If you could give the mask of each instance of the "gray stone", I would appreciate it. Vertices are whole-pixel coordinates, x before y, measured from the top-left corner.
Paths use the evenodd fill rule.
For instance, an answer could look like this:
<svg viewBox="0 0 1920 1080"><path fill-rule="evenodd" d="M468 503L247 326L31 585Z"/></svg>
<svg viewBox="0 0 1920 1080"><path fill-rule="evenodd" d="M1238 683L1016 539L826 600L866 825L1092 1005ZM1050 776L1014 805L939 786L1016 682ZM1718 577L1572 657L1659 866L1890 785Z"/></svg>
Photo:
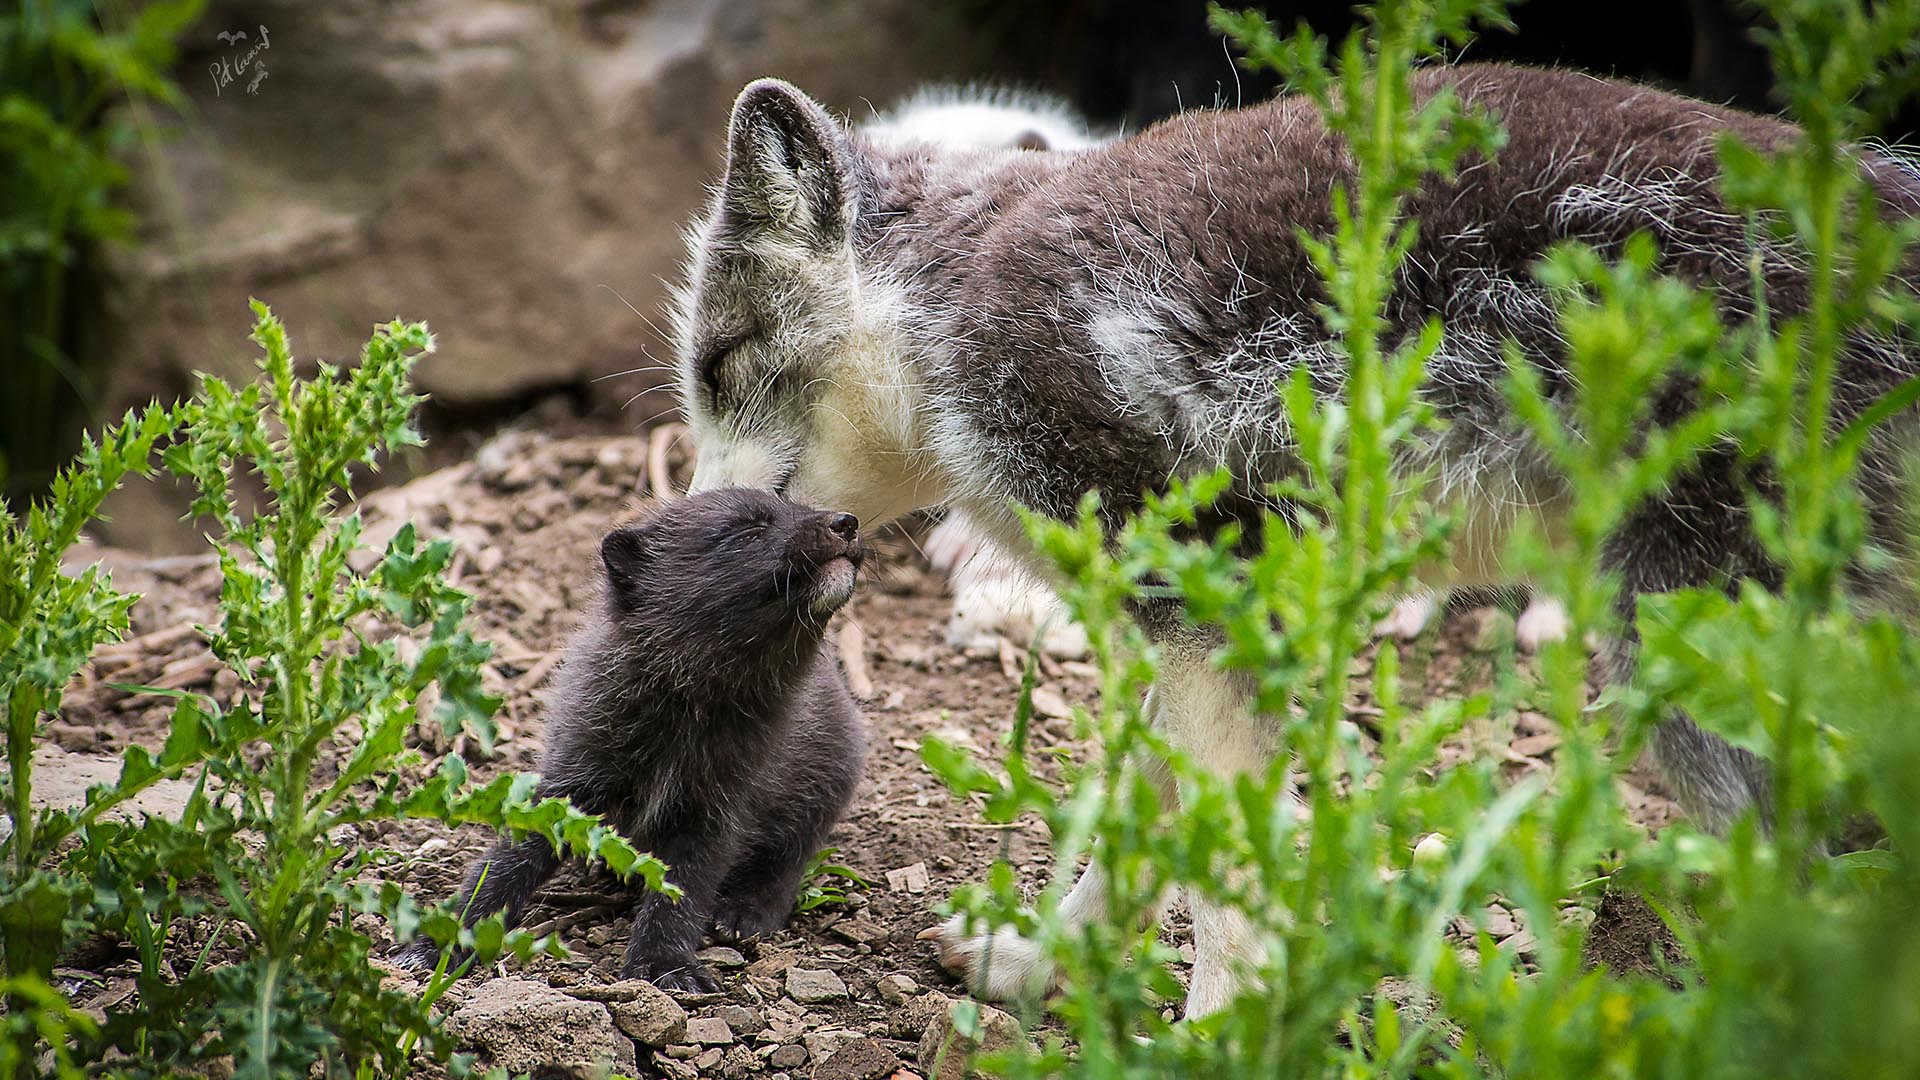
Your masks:
<svg viewBox="0 0 1920 1080"><path fill-rule="evenodd" d="M447 1029L460 1043L481 1050L491 1063L510 1072L588 1078L603 1077L614 1071L630 1074L636 1070L633 1044L619 1033L605 1006L571 997L540 982L505 976L481 984L447 1020Z"/></svg>
<svg viewBox="0 0 1920 1080"><path fill-rule="evenodd" d="M714 967L724 969L737 969L747 965L744 956L736 949L725 946L715 946L698 951L696 958Z"/></svg>
<svg viewBox="0 0 1920 1080"><path fill-rule="evenodd" d="M758 1010L744 1006L728 1005L718 1009L716 1013L738 1038L754 1034L767 1027L766 1021Z"/></svg>
<svg viewBox="0 0 1920 1080"><path fill-rule="evenodd" d="M808 1057L806 1047L798 1043L782 1045L776 1048L769 1058L771 1064L776 1067L786 1069L795 1068L805 1063Z"/></svg>
<svg viewBox="0 0 1920 1080"><path fill-rule="evenodd" d="M655 1052L652 1062L662 1075L670 1080L698 1080L699 1072L692 1064L675 1059L662 1052Z"/></svg>
<svg viewBox="0 0 1920 1080"><path fill-rule="evenodd" d="M978 1053L992 1052L1018 1044L1025 1036L1015 1018L1000 1010L973 1001L961 1001L934 1015L921 1037L917 1057L922 1073L931 1080L962 1080L969 1075L971 1058ZM956 1020L963 1010L978 1010L977 1037L964 1033Z"/></svg>
<svg viewBox="0 0 1920 1080"><path fill-rule="evenodd" d="M812 1071L813 1080L879 1080L894 1073L903 1064L898 1056L871 1038L848 1039Z"/></svg>
<svg viewBox="0 0 1920 1080"><path fill-rule="evenodd" d="M883 1002L892 1005L899 1005L906 999L919 993L920 989L917 983L910 976L895 973L884 976L877 980L875 985L877 993Z"/></svg>
<svg viewBox="0 0 1920 1080"><path fill-rule="evenodd" d="M725 1021L717 1017L695 1017L686 1021L686 1036L689 1041L704 1046L724 1046L735 1042L735 1037Z"/></svg>
<svg viewBox="0 0 1920 1080"><path fill-rule="evenodd" d="M904 1000L901 1005L888 1013L886 1019L888 1036L896 1039L919 1040L932 1020L938 1015L944 1014L953 1000L938 992L930 991Z"/></svg>
<svg viewBox="0 0 1920 1080"><path fill-rule="evenodd" d="M838 1028L830 1028L806 1032L802 1039L809 1055L813 1060L820 1061L830 1056L849 1040L866 1037L861 1032Z"/></svg>
<svg viewBox="0 0 1920 1080"><path fill-rule="evenodd" d="M687 1015L683 1007L665 992L644 981L624 980L607 988L617 987L631 995L610 1005L612 1014L619 1029L643 1045L656 1048L682 1042L687 1038Z"/></svg>
<svg viewBox="0 0 1920 1080"><path fill-rule="evenodd" d="M841 977L832 971L823 969L807 969L795 967L786 971L786 993L796 1001L807 1004L814 1004L848 999L849 991Z"/></svg>

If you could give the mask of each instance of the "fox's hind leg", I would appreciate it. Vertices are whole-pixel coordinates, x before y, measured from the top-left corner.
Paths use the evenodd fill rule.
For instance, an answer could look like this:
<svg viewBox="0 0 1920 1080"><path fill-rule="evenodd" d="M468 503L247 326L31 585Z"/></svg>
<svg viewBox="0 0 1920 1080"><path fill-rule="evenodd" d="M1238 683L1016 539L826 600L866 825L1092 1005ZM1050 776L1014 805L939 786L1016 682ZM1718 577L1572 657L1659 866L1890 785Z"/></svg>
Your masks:
<svg viewBox="0 0 1920 1080"><path fill-rule="evenodd" d="M1608 543L1606 563L1621 579L1618 603L1625 634L1612 659L1612 676L1617 682L1631 677L1639 641L1634 621L1638 595L1692 587L1726 587L1747 576L1770 588L1778 586L1778 576L1753 536L1738 467L1726 454L1709 455L1697 468L1676 478L1666 493L1632 512ZM1650 746L1668 786L1691 820L1708 831L1723 832L1756 805L1764 811L1769 798L1770 778L1766 761L1695 725L1684 713L1675 711L1660 722Z"/></svg>
<svg viewBox="0 0 1920 1080"><path fill-rule="evenodd" d="M794 909L806 865L815 847L799 843L778 842L759 846L732 869L718 891L713 910L713 930L717 939L738 942L770 935L786 925Z"/></svg>
<svg viewBox="0 0 1920 1080"><path fill-rule="evenodd" d="M711 922L717 938L736 942L769 935L784 927L792 915L807 862L821 847L840 814L841 806L803 805L800 820L790 818L777 824L762 822L762 833L726 876L716 894Z"/></svg>
<svg viewBox="0 0 1920 1080"><path fill-rule="evenodd" d="M1209 659L1215 639L1206 634L1188 633L1165 643L1160 685L1163 697L1155 719L1173 745L1187 754L1198 766L1222 778L1266 770L1276 750L1271 724L1252 714L1253 681L1246 673L1216 670ZM1186 1017L1201 1017L1223 1009L1248 982L1248 969L1258 962L1259 937L1241 910L1188 891L1196 955L1190 982ZM1233 880L1245 875L1245 868L1228 866L1219 869Z"/></svg>

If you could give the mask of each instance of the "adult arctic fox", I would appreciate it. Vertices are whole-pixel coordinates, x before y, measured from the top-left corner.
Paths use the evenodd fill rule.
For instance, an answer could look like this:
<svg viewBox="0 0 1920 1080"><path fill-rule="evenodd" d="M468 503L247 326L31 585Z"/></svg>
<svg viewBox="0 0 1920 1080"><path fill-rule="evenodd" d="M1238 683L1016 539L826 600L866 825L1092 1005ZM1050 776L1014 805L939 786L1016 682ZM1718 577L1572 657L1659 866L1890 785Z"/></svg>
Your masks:
<svg viewBox="0 0 1920 1080"><path fill-rule="evenodd" d="M1115 523L1169 478L1225 466L1250 485L1283 478L1294 463L1275 382L1303 369L1325 389L1339 386L1340 358L1319 318L1320 284L1296 231L1330 232L1329 190L1351 177L1352 162L1309 101L1290 97L1237 111L1187 113L1118 142L1064 155L886 145L852 133L793 86L766 79L744 89L730 119L728 167L708 217L696 226L678 326L683 400L700 452L694 486L757 485L875 522L944 502L961 508L1011 551L1023 543L1013 504L1064 517L1092 490ZM1508 340L1538 365L1557 400L1570 393L1551 303L1528 270L1554 241L1577 238L1614 252L1633 231L1652 231L1665 251L1663 268L1714 289L1732 315L1742 311L1751 281L1745 223L1717 194L1715 140L1726 131L1766 147L1796 138L1793 126L1632 85L1564 72L1470 65L1416 73L1421 98L1444 86L1502 117L1509 141L1497 160L1427 184L1405 207L1422 225L1386 314L1400 334L1437 315L1448 329L1424 393L1445 424L1429 458L1469 517L1451 571L1464 584L1495 574L1504 531L1521 514L1551 515L1564 501L1564 484L1508 411L1500 386ZM1748 526L1744 493L1756 479L1731 452L1708 458L1630 515L1606 549L1628 605L1637 593L1775 574ZM1163 669L1153 719L1197 763L1223 774L1264 767L1273 750L1269 723L1248 713L1250 677L1209 666L1211 641L1159 625ZM1764 763L1673 716L1653 747L1681 802L1708 827L1722 827L1765 791ZM1192 1016L1220 1009L1237 989L1232 956L1252 957L1250 928L1232 912L1193 897ZM1052 978L1033 949L1010 935L989 944L950 922L939 937L945 959L989 997L1047 986ZM1842 424L1920 368L1913 355L1889 341L1858 339L1841 362L1834 412ZM1915 428L1907 415L1870 448L1862 481L1879 537L1898 550L1897 456ZM1802 311L1808 283L1792 252L1773 248L1762 267L1774 313ZM1063 904L1068 918L1099 918L1103 884L1090 868ZM1874 163L1883 196L1914 212L1907 178ZM1687 405L1670 394L1652 419L1667 424Z"/></svg>

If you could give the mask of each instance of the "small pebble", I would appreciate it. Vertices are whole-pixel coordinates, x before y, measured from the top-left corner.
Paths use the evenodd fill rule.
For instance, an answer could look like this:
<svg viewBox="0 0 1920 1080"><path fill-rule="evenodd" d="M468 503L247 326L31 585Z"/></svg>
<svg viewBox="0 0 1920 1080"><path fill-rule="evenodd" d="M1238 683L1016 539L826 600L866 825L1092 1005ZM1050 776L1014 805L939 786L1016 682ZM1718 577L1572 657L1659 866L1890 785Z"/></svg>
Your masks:
<svg viewBox="0 0 1920 1080"><path fill-rule="evenodd" d="M880 998L889 1005L898 1005L906 998L919 993L918 984L909 976L902 974L889 974L876 981L876 989Z"/></svg>
<svg viewBox="0 0 1920 1080"><path fill-rule="evenodd" d="M716 968L733 969L744 967L746 963L744 956L736 949L724 946L716 946L701 950L695 954L697 958Z"/></svg>
<svg viewBox="0 0 1920 1080"><path fill-rule="evenodd" d="M736 1037L742 1037L756 1033L766 1028L767 1024L758 1010L738 1005L726 1005L717 1010L718 1017L725 1022Z"/></svg>

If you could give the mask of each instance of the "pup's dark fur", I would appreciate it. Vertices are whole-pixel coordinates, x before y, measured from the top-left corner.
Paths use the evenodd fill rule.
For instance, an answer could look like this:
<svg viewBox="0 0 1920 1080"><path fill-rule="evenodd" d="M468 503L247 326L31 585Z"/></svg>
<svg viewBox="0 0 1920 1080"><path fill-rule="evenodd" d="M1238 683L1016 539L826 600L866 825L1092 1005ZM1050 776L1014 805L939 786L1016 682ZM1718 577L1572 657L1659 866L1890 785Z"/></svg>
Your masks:
<svg viewBox="0 0 1920 1080"><path fill-rule="evenodd" d="M721 490L694 496L604 538L605 589L599 608L574 639L550 696L539 795L568 797L582 811L602 814L632 843L669 864L668 879L685 893L677 903L650 892L637 905L623 972L671 990L714 992L719 984L693 954L707 928L731 940L770 932L786 924L806 863L847 808L862 768L865 740L854 702L822 639L828 618L849 597L864 550L851 515L813 511L759 491ZM469 873L460 893L470 923L504 909L511 925L560 860L549 843L536 837L517 844L503 838ZM406 959L430 965L436 956L429 940L410 949Z"/></svg>

